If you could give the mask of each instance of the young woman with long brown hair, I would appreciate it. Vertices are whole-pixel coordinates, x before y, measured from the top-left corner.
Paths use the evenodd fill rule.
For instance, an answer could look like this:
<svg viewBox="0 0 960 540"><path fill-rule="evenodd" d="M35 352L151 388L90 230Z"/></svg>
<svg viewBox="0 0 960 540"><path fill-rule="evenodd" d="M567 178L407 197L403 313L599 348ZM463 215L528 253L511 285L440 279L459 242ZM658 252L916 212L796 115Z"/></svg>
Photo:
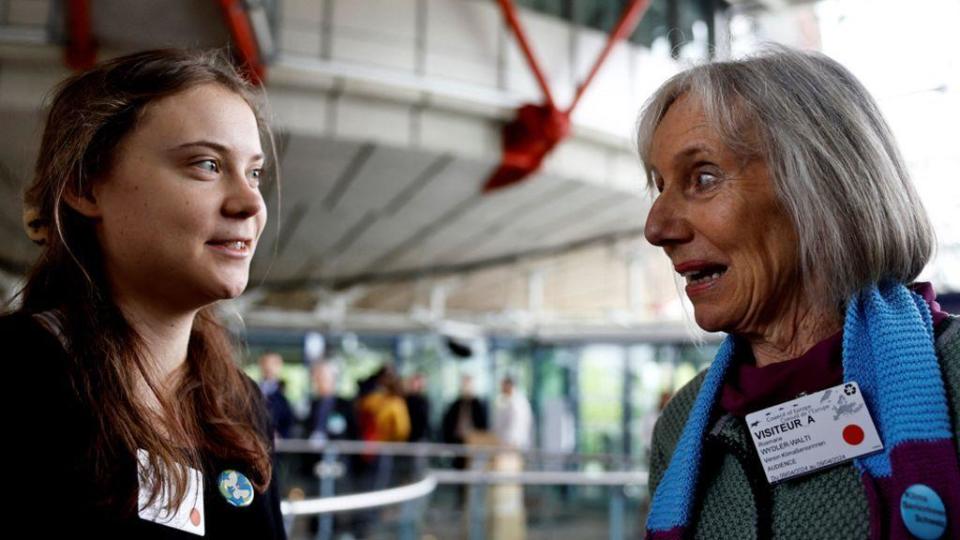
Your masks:
<svg viewBox="0 0 960 540"><path fill-rule="evenodd" d="M27 234L43 247L20 295L20 308L0 318L0 338L10 383L4 399L13 450L7 486L15 501L9 516L23 525L25 537L162 538L285 538L271 466L272 439L259 389L237 367L230 338L213 314L214 303L240 295L247 285L250 262L267 217L261 190L271 138L259 111L259 95L220 54L164 50L139 53L111 60L67 79L57 88L48 113L34 178L25 195Z"/></svg>

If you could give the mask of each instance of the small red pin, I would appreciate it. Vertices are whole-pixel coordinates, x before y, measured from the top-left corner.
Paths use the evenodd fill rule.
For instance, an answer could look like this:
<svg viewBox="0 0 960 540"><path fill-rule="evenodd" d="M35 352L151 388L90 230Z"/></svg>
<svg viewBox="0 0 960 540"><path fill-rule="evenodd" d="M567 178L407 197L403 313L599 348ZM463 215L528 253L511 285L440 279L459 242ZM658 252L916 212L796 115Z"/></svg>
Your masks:
<svg viewBox="0 0 960 540"><path fill-rule="evenodd" d="M847 425L843 430L842 435L845 442L850 445L855 446L861 443L864 439L864 431L856 424Z"/></svg>

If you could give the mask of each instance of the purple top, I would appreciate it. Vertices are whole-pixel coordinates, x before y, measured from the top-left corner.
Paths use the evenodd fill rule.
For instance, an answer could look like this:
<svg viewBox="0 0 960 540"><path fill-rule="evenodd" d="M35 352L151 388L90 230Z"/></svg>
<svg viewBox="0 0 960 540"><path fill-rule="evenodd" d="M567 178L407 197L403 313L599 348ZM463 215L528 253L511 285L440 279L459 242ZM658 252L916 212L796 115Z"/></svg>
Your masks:
<svg viewBox="0 0 960 540"><path fill-rule="evenodd" d="M811 394L839 384L843 381L842 354L842 330L821 341L800 356L791 360L772 364L764 367L757 367L750 348L744 343L738 342L736 362L731 368L721 392L720 405L724 410L736 416L742 417L749 413L793 399L802 393ZM934 327L948 316L941 309L932 286L929 282L921 282L909 287L926 301L930 309Z"/></svg>

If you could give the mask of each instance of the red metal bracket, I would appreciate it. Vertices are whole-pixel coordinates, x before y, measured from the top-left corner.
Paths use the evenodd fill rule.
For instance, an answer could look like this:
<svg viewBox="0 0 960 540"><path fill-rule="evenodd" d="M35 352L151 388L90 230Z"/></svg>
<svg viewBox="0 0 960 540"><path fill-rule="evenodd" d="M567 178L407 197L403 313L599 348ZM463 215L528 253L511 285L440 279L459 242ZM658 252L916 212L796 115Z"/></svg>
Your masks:
<svg viewBox="0 0 960 540"><path fill-rule="evenodd" d="M483 192L490 192L523 181L540 167L547 154L569 135L571 114L577 105L616 44L625 39L636 27L649 5L650 0L632 0L625 9L602 50L584 81L578 87L570 106L565 110L558 109L546 78L535 56L521 24L512 0L498 0L507 23L513 31L529 66L544 96L544 102L538 105L527 104L520 107L515 118L502 128L502 142L503 152L500 165L488 179L483 188Z"/></svg>
<svg viewBox="0 0 960 540"><path fill-rule="evenodd" d="M222 12L236 50L236 55L241 68L250 79L257 84L261 84L265 81L266 69L261 57L252 25L243 0L217 0Z"/></svg>
<svg viewBox="0 0 960 540"><path fill-rule="evenodd" d="M86 70L96 63L97 45L91 33L91 13L89 0L70 0L67 4L67 28L68 32L67 45L65 51L65 62L68 67L74 70Z"/></svg>

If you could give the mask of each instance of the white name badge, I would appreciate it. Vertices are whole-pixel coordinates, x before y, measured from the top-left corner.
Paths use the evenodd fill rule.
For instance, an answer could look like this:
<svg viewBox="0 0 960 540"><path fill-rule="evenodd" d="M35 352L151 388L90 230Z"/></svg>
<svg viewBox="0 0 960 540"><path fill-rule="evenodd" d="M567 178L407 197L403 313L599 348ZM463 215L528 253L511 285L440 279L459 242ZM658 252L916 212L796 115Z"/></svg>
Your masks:
<svg viewBox="0 0 960 540"><path fill-rule="evenodd" d="M170 495L164 487L152 505L147 505L152 486L157 478L144 474L149 464L149 452L139 448L137 456L138 460L138 481L139 485L138 500L139 518L200 536L205 536L205 518L203 500L203 479L201 473L195 469L189 467L187 495L173 514L164 510Z"/></svg>
<svg viewBox="0 0 960 540"><path fill-rule="evenodd" d="M849 382L746 415L747 426L769 483L773 483L812 472L882 450L883 446L856 382Z"/></svg>

